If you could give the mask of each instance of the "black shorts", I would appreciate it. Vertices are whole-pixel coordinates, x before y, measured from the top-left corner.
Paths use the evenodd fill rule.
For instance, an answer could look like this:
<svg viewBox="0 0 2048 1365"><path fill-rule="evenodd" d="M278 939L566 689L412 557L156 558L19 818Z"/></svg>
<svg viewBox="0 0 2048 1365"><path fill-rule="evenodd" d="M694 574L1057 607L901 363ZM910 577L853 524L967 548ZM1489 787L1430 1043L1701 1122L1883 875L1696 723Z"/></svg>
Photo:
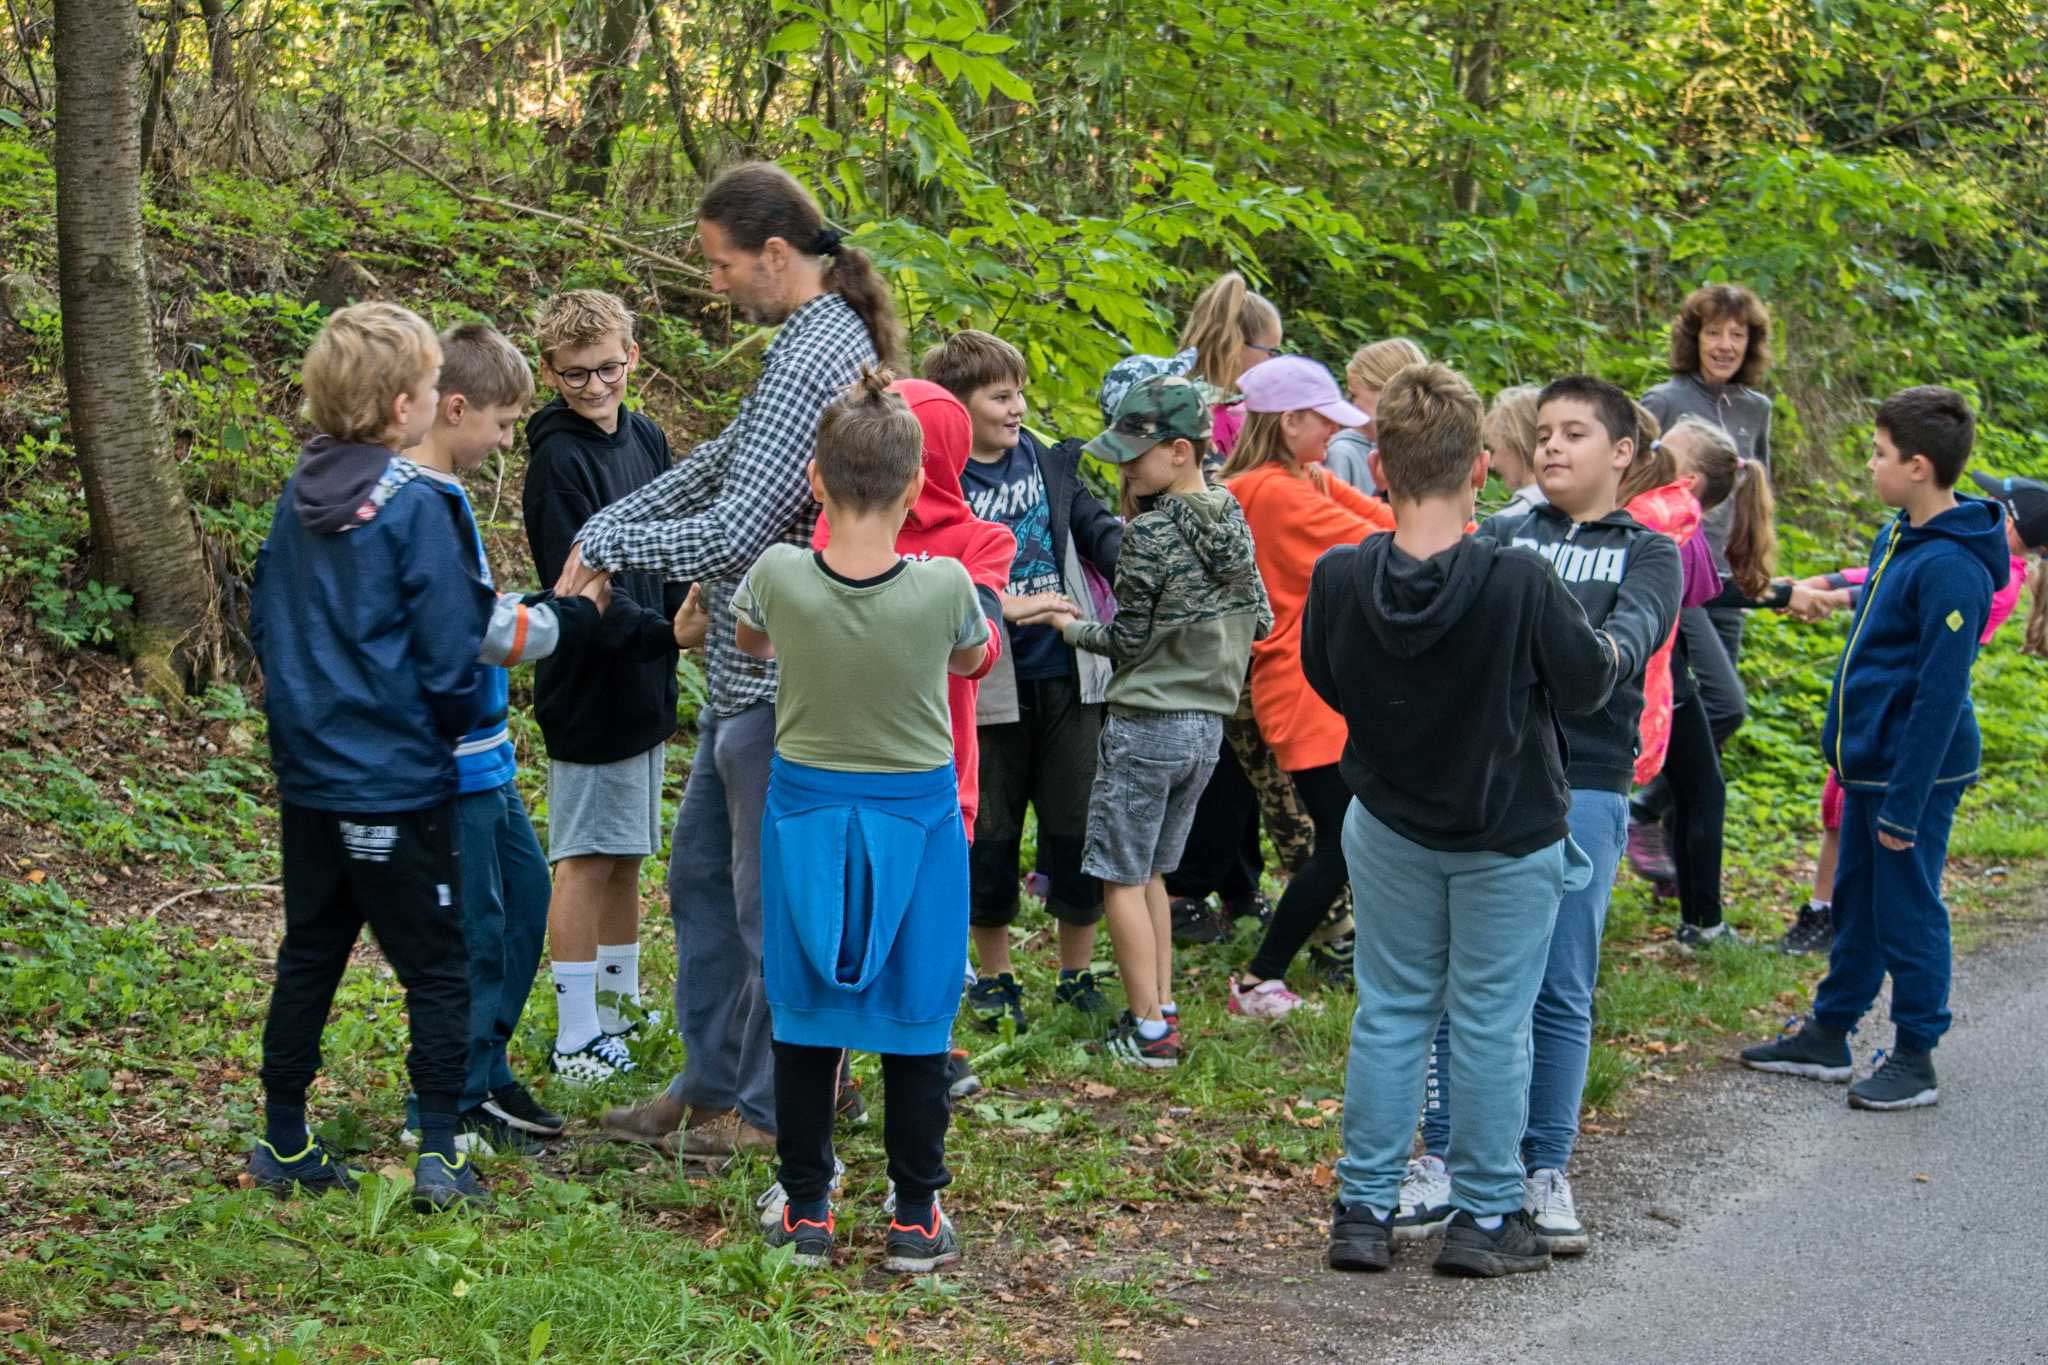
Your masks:
<svg viewBox="0 0 2048 1365"><path fill-rule="evenodd" d="M1102 914L1100 883L1080 871L1104 707L1082 702L1076 677L1019 682L1019 721L978 727L980 804L971 856L971 924L980 927L1007 927L1018 915L1021 847L1027 807L1037 814L1037 865L1051 883L1046 908L1060 922L1083 926L1098 922Z"/></svg>

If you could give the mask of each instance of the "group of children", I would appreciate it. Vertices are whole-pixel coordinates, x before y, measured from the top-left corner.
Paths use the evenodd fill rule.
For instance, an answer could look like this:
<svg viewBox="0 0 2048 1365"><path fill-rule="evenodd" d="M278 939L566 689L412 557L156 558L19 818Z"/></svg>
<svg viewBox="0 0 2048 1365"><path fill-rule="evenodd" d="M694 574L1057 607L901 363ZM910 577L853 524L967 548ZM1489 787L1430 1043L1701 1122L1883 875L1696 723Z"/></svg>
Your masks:
<svg viewBox="0 0 2048 1365"><path fill-rule="evenodd" d="M1827 609L1826 593L1859 593L1823 736L1841 810L1831 969L1805 1029L1743 1054L1749 1066L1846 1081L1846 1034L1891 972L1900 1043L1849 1101L1881 1109L1934 1102L1931 1051L1946 1026L1948 936L1938 885L1950 820L1978 761L1967 674L2018 556L2048 541L2048 489L1981 479L1995 501L1956 498L1973 419L1949 389L1907 389L1879 409L1872 475L1879 497L1898 510L1854 587L1774 581L1768 479L1715 422L1683 415L1667 430L1611 383L1577 375L1482 402L1467 381L1403 341L1361 350L1346 395L1318 363L1279 354L1279 314L1239 284L1220 308L1238 336L1106 387L1107 429L1081 447L1028 429L1023 355L987 332L961 331L924 355L920 381L871 366L821 409L806 478L817 529L764 546L714 595L651 570L602 572L591 519L670 469L661 430L621 400L638 354L625 305L593 290L556 297L537 320L542 375L559 395L528 421L527 537L548 594L499 594L458 476L509 445L534 383L524 357L485 324L433 331L394 304L360 304L332 315L303 364L310 441L278 504L251 611L283 813L285 933L264 1041L265 1126L249 1171L269 1188L354 1188L354 1173L306 1128L320 1032L353 942L367 922L408 994L416 1206L485 1201L469 1156L530 1148L565 1128L508 1069L506 1049L549 939L558 1012L551 1068L573 1084L632 1071L626 1037L660 1022L638 999L639 862L658 848L663 747L676 728L675 658L729 618L732 657L772 665L772 739L758 839L761 979L774 1042L769 1121L781 1168L762 1230L808 1264L831 1258L846 1050L882 1055L891 1199L887 1267L917 1273L957 1262L960 1242L940 1206L962 980L971 1017L1029 1025L1009 953L1027 808L1059 942L1054 1006L1105 1016L1094 927L1105 920L1127 1006L1095 1047L1120 1062L1168 1069L1186 1054L1173 988L1177 903L1167 890L1223 760L1238 762L1267 812L1306 828L1256 952L1228 982L1229 1012L1269 1020L1309 1007L1283 980L1303 946L1345 924L1357 986L1330 1265L1383 1270L1395 1244L1445 1229L1440 1268L1480 1276L1532 1269L1589 1245L1567 1178L1587 1065L1602 926L1629 829L1629 792L1664 769L1684 943L1721 940L1718 746L1678 621L1685 607ZM531 661L549 768L546 860L515 787L505 667ZM1121 517L1097 500L1079 470L1083 450L1117 471ZM1724 502L1734 509L1722 576L1702 528ZM1505 509L1473 525L1490 466L1514 491ZM741 983L678 980L678 1016ZM723 279L779 246L724 249ZM794 257L834 258L839 239L822 231Z"/></svg>

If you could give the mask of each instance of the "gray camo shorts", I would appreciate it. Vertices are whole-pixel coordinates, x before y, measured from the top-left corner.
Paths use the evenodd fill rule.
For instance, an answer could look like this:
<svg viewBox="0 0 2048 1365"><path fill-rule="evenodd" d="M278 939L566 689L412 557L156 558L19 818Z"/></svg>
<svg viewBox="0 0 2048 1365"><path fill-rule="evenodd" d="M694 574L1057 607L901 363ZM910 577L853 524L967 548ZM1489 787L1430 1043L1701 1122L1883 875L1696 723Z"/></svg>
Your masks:
<svg viewBox="0 0 2048 1365"><path fill-rule="evenodd" d="M1103 727L1088 812L1083 872L1106 882L1131 887L1178 868L1201 795L1219 757L1223 717L1208 712L1133 712L1112 710Z"/></svg>

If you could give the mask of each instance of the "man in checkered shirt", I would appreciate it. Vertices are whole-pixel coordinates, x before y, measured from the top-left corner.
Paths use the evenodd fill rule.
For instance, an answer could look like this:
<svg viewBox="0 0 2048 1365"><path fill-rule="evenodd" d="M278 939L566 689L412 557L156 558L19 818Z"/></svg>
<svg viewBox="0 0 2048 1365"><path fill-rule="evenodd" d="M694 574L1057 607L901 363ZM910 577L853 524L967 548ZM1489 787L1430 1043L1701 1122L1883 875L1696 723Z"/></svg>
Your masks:
<svg viewBox="0 0 2048 1365"><path fill-rule="evenodd" d="M896 361L902 337L889 292L863 251L843 245L807 191L778 166L755 163L733 169L711 186L699 208L699 234L713 285L746 321L782 327L764 358L761 376L728 427L651 484L603 509L585 523L560 582L579 584L598 573L638 568L701 584L711 618L708 649L710 706L699 720L698 748L673 832L669 887L678 951L676 1011L687 1054L684 1069L659 1097L605 1114L607 1132L695 1158L721 1160L743 1149L773 1150L774 1086L769 1015L762 988L759 835L774 739L775 664L743 656L734 646L733 592L757 557L778 541L808 545L818 513L806 476L822 411L871 363Z"/></svg>

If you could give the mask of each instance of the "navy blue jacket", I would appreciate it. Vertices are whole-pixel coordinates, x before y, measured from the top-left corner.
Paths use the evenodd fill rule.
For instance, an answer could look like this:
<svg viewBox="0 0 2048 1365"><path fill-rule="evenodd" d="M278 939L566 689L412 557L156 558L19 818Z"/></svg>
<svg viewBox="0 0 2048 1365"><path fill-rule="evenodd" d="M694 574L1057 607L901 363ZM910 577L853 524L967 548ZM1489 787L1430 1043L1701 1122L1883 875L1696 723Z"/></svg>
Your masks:
<svg viewBox="0 0 2048 1365"><path fill-rule="evenodd" d="M1915 528L1901 512L1874 539L1864 600L1854 616L1829 699L1822 737L1824 756L1847 789L1885 794L1876 818L1881 831L1912 841L1933 786L1970 783L1979 773L1980 739L1970 695L1970 674L1994 594L2008 579L2011 564L1999 504L1963 496L1956 507Z"/></svg>
<svg viewBox="0 0 2048 1365"><path fill-rule="evenodd" d="M338 442L323 436L309 443L277 503L270 533L258 557L250 634L264 675L270 747L280 795L285 802L324 810L385 813L433 807L456 796L455 745L482 716L487 671L476 666L496 595L483 581L472 523L459 489L443 484L387 448Z"/></svg>

